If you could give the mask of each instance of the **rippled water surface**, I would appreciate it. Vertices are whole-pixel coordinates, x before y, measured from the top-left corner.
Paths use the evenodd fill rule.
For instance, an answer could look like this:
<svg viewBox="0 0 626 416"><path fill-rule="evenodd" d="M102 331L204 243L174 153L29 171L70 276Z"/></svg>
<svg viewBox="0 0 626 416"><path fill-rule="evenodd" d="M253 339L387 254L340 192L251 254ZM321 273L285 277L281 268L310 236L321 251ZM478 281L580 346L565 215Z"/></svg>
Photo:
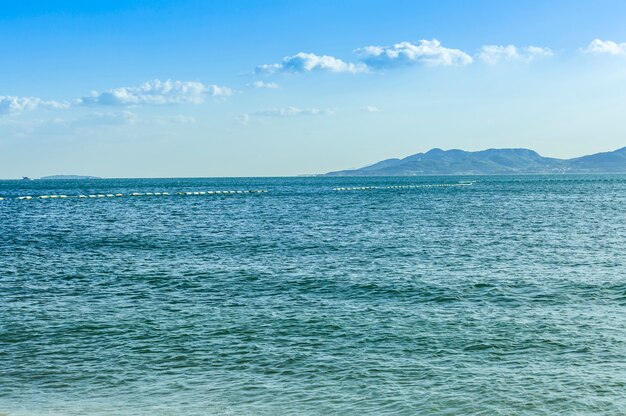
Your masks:
<svg viewBox="0 0 626 416"><path fill-rule="evenodd" d="M626 414L626 175L592 176L528 176L506 177L207 179L166 180L0 181L0 253L0 415L152 415L505 414ZM173 195L84 199L15 200L18 195L169 192ZM338 187L457 183L461 180L476 180L472 186L333 191ZM268 193L180 196L178 191L267 189Z"/></svg>

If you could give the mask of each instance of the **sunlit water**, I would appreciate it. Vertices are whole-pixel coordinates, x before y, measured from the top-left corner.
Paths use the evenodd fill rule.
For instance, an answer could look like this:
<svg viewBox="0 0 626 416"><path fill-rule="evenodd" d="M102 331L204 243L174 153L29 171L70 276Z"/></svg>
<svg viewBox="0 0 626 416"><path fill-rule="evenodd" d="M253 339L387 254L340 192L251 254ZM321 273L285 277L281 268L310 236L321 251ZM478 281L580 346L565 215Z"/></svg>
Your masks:
<svg viewBox="0 0 626 416"><path fill-rule="evenodd" d="M166 180L0 181L0 244L0 415L154 415L503 414L626 414L626 175L596 176L527 176L505 177L210 179ZM171 192L172 196L18 201L15 196L28 195L151 192ZM473 186L333 191L337 187L456 183L475 179ZM178 196L176 191L267 189L265 194Z"/></svg>

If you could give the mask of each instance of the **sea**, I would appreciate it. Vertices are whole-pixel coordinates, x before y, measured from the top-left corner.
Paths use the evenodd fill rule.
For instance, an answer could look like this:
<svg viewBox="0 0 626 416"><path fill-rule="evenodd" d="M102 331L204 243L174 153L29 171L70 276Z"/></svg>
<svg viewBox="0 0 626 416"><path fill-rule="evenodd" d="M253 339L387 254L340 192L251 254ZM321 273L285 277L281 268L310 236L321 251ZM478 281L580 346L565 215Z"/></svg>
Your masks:
<svg viewBox="0 0 626 416"><path fill-rule="evenodd" d="M0 180L0 354L0 416L70 415L626 415L626 175L605 175L389 177L328 177L180 179Z"/></svg>

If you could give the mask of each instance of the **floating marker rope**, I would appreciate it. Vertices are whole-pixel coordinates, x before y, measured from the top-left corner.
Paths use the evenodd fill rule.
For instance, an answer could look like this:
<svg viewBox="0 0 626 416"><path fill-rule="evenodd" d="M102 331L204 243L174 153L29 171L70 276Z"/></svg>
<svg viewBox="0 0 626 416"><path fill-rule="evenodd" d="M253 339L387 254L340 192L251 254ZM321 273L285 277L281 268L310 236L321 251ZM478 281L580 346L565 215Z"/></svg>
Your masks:
<svg viewBox="0 0 626 416"><path fill-rule="evenodd" d="M357 187L341 187L335 188L332 190L339 191L363 191L367 190L390 189L407 189L420 188L443 187L449 187L470 186L474 183L469 182L467 183L445 184L435 184L413 185L406 185L384 186L379 186Z"/></svg>
<svg viewBox="0 0 626 416"><path fill-rule="evenodd" d="M136 192L124 194L120 193L113 194L111 193L103 194L59 195L20 196L13 198L0 197L0 201L12 199L19 200L29 200L38 199L42 200L53 199L69 199L100 198L140 197L170 196L174 195L189 196L212 195L229 195L238 194L261 193L266 193L268 190L258 189L252 190L225 190L193 192L178 192L174 194L167 192L148 192L142 193Z"/></svg>

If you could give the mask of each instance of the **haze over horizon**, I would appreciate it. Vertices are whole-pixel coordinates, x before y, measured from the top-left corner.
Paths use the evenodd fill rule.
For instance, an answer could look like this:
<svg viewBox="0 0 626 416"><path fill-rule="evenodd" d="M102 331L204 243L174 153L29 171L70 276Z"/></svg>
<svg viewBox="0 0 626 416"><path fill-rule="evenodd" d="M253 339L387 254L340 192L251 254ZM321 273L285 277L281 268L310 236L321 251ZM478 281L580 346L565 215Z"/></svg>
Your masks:
<svg viewBox="0 0 626 416"><path fill-rule="evenodd" d="M432 3L401 1L318 2L310 4L281 1L265 4L249 1L207 4L199 1L95 1L87 3L67 0L46 2L23 1L6 4L0 14L0 49L9 64L0 67L0 178L37 177L64 173L114 177L284 176L340 170L438 148L474 151L492 148L529 148L547 157L569 158L614 150L626 146L626 125L621 122L626 79L626 29L622 21L626 3L616 1L503 4L492 0L470 5L455 1Z"/></svg>

